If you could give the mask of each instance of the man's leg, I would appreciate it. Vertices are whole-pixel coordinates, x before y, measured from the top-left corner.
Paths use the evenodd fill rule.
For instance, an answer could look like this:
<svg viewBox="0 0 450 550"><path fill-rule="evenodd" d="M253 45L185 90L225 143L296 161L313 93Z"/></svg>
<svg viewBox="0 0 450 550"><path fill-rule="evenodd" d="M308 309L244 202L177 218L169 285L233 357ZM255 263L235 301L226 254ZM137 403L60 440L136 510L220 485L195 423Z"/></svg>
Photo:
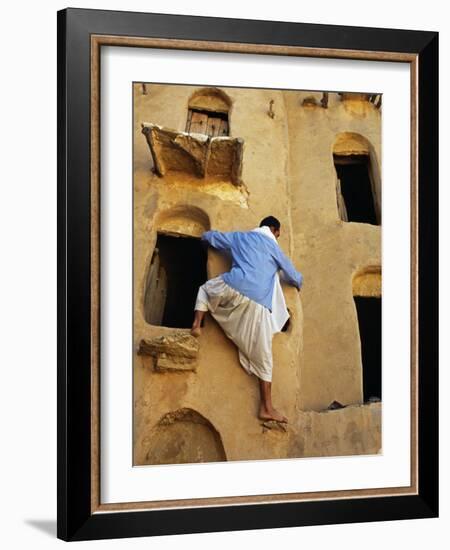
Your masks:
<svg viewBox="0 0 450 550"><path fill-rule="evenodd" d="M199 310L195 310L194 315L194 319L193 324L191 330L191 334L196 337L200 336L201 332L201 324L206 312L207 311Z"/></svg>
<svg viewBox="0 0 450 550"><path fill-rule="evenodd" d="M288 422L287 418L274 408L272 404L271 393L271 382L265 381L259 378L260 394L261 401L260 403L259 418L265 420L275 420L281 422Z"/></svg>
<svg viewBox="0 0 450 550"><path fill-rule="evenodd" d="M201 324L205 315L206 311L208 311L208 296L202 284L199 288L196 300L194 314L194 319L193 324L191 328L191 334L196 337L200 336L201 332Z"/></svg>

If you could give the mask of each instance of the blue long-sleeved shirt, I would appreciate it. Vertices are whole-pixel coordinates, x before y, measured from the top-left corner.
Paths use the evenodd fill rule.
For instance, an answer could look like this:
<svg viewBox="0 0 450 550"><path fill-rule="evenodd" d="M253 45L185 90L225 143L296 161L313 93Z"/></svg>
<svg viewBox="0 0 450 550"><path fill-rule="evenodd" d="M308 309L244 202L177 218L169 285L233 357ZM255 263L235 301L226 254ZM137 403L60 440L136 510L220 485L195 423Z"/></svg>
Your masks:
<svg viewBox="0 0 450 550"><path fill-rule="evenodd" d="M276 273L281 269L283 271L282 278L297 288L301 287L303 280L302 274L296 270L292 263L275 241L262 233L255 231L246 231L222 232L211 230L203 233L201 238L216 249L229 252L232 257L232 266L230 270L222 275L224 281L230 286L242 294L272 310L272 299Z"/></svg>

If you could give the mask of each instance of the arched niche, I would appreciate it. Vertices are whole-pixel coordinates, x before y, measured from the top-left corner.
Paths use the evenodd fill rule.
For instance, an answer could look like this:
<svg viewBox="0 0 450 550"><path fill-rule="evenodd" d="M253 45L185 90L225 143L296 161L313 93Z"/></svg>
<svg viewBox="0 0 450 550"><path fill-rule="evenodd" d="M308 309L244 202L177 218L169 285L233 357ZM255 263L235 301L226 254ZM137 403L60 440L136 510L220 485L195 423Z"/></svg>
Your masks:
<svg viewBox="0 0 450 550"><path fill-rule="evenodd" d="M211 228L209 216L204 210L193 205L176 205L161 212L156 216L155 225L158 232L171 233L180 236L200 237L202 233Z"/></svg>
<svg viewBox="0 0 450 550"><path fill-rule="evenodd" d="M191 133L198 133L207 135L211 137L226 136L230 135L230 114L232 103L227 94L218 88L203 88L193 93L188 102L188 113L186 125L186 132Z"/></svg>
<svg viewBox="0 0 450 550"><path fill-rule="evenodd" d="M223 462L227 460L221 436L210 421L198 412L190 408L183 408L165 414L151 432L149 439L150 443L145 460L147 464L180 464L214 462Z"/></svg>
<svg viewBox="0 0 450 550"><path fill-rule="evenodd" d="M189 100L189 108L196 108L218 112L227 113L230 111L232 103L231 100L227 94L218 88L210 87L197 90L193 93Z"/></svg>
<svg viewBox="0 0 450 550"><path fill-rule="evenodd" d="M144 295L144 317L147 323L154 325L175 328L189 328L192 324L195 301L199 286L207 280L207 249L200 240L201 233L210 229L210 221L208 215L200 208L190 205L177 205L159 213L155 219L156 239L146 276Z"/></svg>
<svg viewBox="0 0 450 550"><path fill-rule="evenodd" d="M368 139L360 134L352 132L342 132L336 136L332 149L333 160L336 174L335 184L336 188L337 208L341 220L349 222L370 223L374 225L381 225L381 179L379 165L375 149Z"/></svg>
<svg viewBox="0 0 450 550"><path fill-rule="evenodd" d="M342 132L337 135L333 147L333 154L346 155L350 155L354 154L359 155L369 154L370 144L366 138L360 134L351 132Z"/></svg>
<svg viewBox="0 0 450 550"><path fill-rule="evenodd" d="M381 297L382 284L381 273L381 266L367 266L356 271L352 277L352 286L353 296L370 297Z"/></svg>

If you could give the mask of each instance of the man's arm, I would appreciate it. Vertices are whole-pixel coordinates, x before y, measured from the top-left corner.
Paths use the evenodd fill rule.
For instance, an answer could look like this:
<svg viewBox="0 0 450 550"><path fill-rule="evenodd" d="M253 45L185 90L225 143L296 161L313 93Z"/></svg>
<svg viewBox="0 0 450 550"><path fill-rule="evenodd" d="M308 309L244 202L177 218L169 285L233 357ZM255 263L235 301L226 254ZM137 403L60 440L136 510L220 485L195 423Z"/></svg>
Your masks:
<svg viewBox="0 0 450 550"><path fill-rule="evenodd" d="M201 240L209 243L210 245L218 250L230 250L232 246L233 236L234 232L223 232L212 230L202 233Z"/></svg>
<svg viewBox="0 0 450 550"><path fill-rule="evenodd" d="M296 270L294 266L290 260L283 252L279 246L277 246L276 260L279 267L282 271L282 278L286 281L293 286L296 286L300 291L303 281L303 277L301 273Z"/></svg>

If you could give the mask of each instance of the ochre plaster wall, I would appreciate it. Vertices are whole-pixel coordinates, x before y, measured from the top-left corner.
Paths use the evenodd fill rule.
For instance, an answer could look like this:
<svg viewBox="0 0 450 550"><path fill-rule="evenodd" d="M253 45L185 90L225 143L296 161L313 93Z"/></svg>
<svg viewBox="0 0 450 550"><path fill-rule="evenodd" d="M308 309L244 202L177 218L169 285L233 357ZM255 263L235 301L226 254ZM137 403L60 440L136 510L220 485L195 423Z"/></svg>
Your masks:
<svg viewBox="0 0 450 550"><path fill-rule="evenodd" d="M335 399L343 404L360 403L362 399L362 371L358 325L352 290L352 276L356 271L371 266L381 266L381 226L341 221L337 209L333 147L338 136L344 132L356 133L366 138L373 147L378 167L381 159L381 112L367 101L341 101L336 94L330 94L329 108L301 107L302 92L284 92L289 132L289 181L294 259L304 275L302 298L304 314L304 344L302 366L302 387L300 401L301 408L319 410Z"/></svg>

